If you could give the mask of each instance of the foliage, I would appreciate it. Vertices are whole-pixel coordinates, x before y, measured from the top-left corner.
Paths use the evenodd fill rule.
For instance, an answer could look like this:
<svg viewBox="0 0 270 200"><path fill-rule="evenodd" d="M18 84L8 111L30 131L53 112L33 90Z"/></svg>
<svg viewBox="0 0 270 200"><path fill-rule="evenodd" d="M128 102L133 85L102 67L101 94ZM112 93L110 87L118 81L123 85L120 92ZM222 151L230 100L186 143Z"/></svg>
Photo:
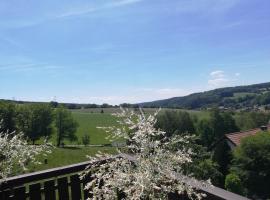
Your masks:
<svg viewBox="0 0 270 200"><path fill-rule="evenodd" d="M160 113L157 117L157 122L155 126L158 128L162 129L166 134L168 137L172 136L176 134L190 133L194 133L195 131L194 125L189 113L183 111L179 111L167 110L165 111Z"/></svg>
<svg viewBox="0 0 270 200"><path fill-rule="evenodd" d="M192 162L191 156L193 153L191 149L186 147L189 142L190 136L186 136L176 135L170 138L165 137L165 132L159 130L154 127L156 120L156 115L147 117L141 112L141 114L136 114L127 110L123 110L123 112L117 115L120 121L118 122L122 125L120 128L114 127L105 128L116 137L123 137L129 141L126 148L133 153L135 160L130 160L127 156L115 157L110 156L111 160L105 163L97 163L105 154L97 155L97 157L92 159L90 165L92 169L89 168L83 173L82 178L88 175L91 175L91 181L86 185L85 189L93 188L88 192L93 193L95 198L99 199L103 198L108 199L113 199L117 193L116 188L125 193L127 199L166 199L169 192L178 192L180 193L187 192L190 198L201 199L204 195L198 192L193 188L192 183L196 185L198 182L189 175L191 174L185 174L183 168L185 164ZM173 148L174 145L181 147L175 152ZM184 183L188 176L191 182ZM94 167L95 173L90 173ZM209 184L204 183L205 186Z"/></svg>
<svg viewBox="0 0 270 200"><path fill-rule="evenodd" d="M47 104L31 104L29 105L25 105L18 108L17 121L18 129L24 133L33 143L34 144L36 140L37 140L42 137L50 137L52 133L53 128L52 130L53 115L52 108Z"/></svg>
<svg viewBox="0 0 270 200"><path fill-rule="evenodd" d="M212 144L214 140L214 133L210 123L208 119L204 119L200 120L197 126L197 132L199 133L200 137L201 140L203 145L209 148Z"/></svg>
<svg viewBox="0 0 270 200"><path fill-rule="evenodd" d="M205 180L210 178L212 183L215 185L219 185L221 184L223 175L218 171L219 167L219 165L215 162L212 160L208 158L209 159L199 160L200 161L196 164L192 166L194 166L193 172L194 170L194 175L197 179L198 178Z"/></svg>
<svg viewBox="0 0 270 200"><path fill-rule="evenodd" d="M12 132L16 130L16 121L15 123L16 109L15 104L6 102L0 102L0 119L2 120L1 129L0 127L0 132Z"/></svg>
<svg viewBox="0 0 270 200"><path fill-rule="evenodd" d="M203 144L209 148L218 141L223 138L224 135L230 133L239 131L239 129L236 125L236 123L231 113L227 112L222 113L222 112L217 109L213 109L210 113L210 118L208 119L202 119L199 123L197 129Z"/></svg>
<svg viewBox="0 0 270 200"><path fill-rule="evenodd" d="M90 136L88 134L84 134L82 137L82 144L86 146L90 144Z"/></svg>
<svg viewBox="0 0 270 200"><path fill-rule="evenodd" d="M234 173L238 174L242 181L244 185L247 189L249 194L254 194L264 199L266 198L270 198L270 192L269 188L270 182L270 136L269 132L261 132L254 136L247 137L242 140L240 146L236 148L233 155L234 157L233 164L231 169Z"/></svg>
<svg viewBox="0 0 270 200"><path fill-rule="evenodd" d="M71 141L73 141L77 139L77 138L75 134L78 126L78 123L73 119L72 114L71 112L66 109L62 107L58 108L57 108L55 113L55 117L57 133L57 146L59 147L65 138Z"/></svg>
<svg viewBox="0 0 270 200"><path fill-rule="evenodd" d="M227 190L232 192L235 193L242 195L245 195L245 191L241 180L239 176L238 175L234 173L231 173L227 175L225 181L225 187Z"/></svg>
<svg viewBox="0 0 270 200"><path fill-rule="evenodd" d="M50 148L48 144L35 146L37 145L28 145L27 141L24 139L24 135L20 133L21 134L9 133L5 133L1 132L0 135L0 176L3 180L15 170L20 166L23 170L27 170L26 165L31 162L32 163L38 164L39 163L36 158L39 154L43 153L44 154L50 153Z"/></svg>
<svg viewBox="0 0 270 200"><path fill-rule="evenodd" d="M223 106L227 108L237 109L241 108L252 107L256 105L264 105L269 104L270 95L269 93L270 83L263 83L259 84L244 86L230 87L217 89L205 92L195 93L187 96L181 97L176 97L164 100L155 101L153 102L141 103L140 106L145 107L152 107L159 108L157 107L170 108L179 108L192 109L209 108L213 108L219 106ZM247 94L242 96L237 97L235 94Z"/></svg>
<svg viewBox="0 0 270 200"><path fill-rule="evenodd" d="M270 118L270 114L266 113L258 112L242 112L236 116L236 122L239 128L240 126L241 130L246 130L261 127L259 126L265 125L269 122Z"/></svg>

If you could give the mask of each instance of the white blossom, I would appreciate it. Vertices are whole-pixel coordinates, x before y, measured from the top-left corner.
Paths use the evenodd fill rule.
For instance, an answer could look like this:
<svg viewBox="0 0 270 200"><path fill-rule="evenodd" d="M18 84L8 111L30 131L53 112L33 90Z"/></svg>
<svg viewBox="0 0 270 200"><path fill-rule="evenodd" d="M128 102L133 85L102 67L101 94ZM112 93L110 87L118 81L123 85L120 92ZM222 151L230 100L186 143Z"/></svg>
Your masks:
<svg viewBox="0 0 270 200"><path fill-rule="evenodd" d="M26 165L29 163L40 164L37 159L37 155L42 154L46 155L51 152L50 149L51 145L50 144L38 145L29 145L27 141L22 133L16 134L14 133L16 132L9 133L5 133L1 132L0 135L0 183L6 179L8 175L12 174L18 167L20 167L24 170L27 170Z"/></svg>
<svg viewBox="0 0 270 200"><path fill-rule="evenodd" d="M121 113L114 114L119 118L120 127L114 127L102 128L111 132L113 137L124 138L127 140L127 147L118 150L123 155L118 157L101 153L91 158L90 164L87 168L81 175L82 180L86 176L91 176L91 181L85 187L94 197L94 199L114 199L117 195L117 191L121 191L126 195L126 199L136 200L143 199L166 199L169 192L186 193L190 199L201 199L206 195L196 191L196 186L197 182L190 174L185 174L184 165L192 162L192 158L193 152L187 145L192 136L177 136L170 138L166 138L164 132L155 128L157 112L153 115L146 116L142 111L138 114L123 108ZM203 186L209 186L209 183L203 182ZM107 162L102 161L102 158L108 158ZM178 148L173 148L177 145Z"/></svg>

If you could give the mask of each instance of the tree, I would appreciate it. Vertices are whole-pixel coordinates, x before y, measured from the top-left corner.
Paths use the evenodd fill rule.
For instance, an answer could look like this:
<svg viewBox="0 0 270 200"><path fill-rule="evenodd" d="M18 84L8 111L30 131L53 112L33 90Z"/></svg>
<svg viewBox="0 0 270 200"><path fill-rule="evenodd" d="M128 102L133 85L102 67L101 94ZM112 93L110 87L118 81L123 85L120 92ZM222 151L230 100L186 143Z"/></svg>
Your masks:
<svg viewBox="0 0 270 200"><path fill-rule="evenodd" d="M255 128L259 127L268 123L270 119L270 115L266 113L256 112L242 112L236 116L236 121L237 125L242 129L240 130L246 130Z"/></svg>
<svg viewBox="0 0 270 200"><path fill-rule="evenodd" d="M202 141L202 144L208 148L210 147L214 140L214 133L212 128L209 122L210 121L206 119L202 119L198 124L197 128L197 132L198 132L200 136L200 140Z"/></svg>
<svg viewBox="0 0 270 200"><path fill-rule="evenodd" d="M15 120L16 114L16 109L15 104L12 103L0 102L0 120L2 121L1 123L0 132L12 132L16 130L16 124Z"/></svg>
<svg viewBox="0 0 270 200"><path fill-rule="evenodd" d="M196 178L204 180L211 179L211 181L215 186L220 185L222 184L222 180L223 174L218 171L219 167L217 163L212 160L208 158L209 159L200 160L195 166L193 163L194 168L193 171Z"/></svg>
<svg viewBox="0 0 270 200"><path fill-rule="evenodd" d="M233 163L231 169L231 171L238 175L242 181L244 186L248 191L249 196L257 196L263 199L267 199L270 198L270 192L269 188L270 182L270 132L261 132L254 136L250 136L242 139L240 146L236 148L233 154Z"/></svg>
<svg viewBox="0 0 270 200"><path fill-rule="evenodd" d="M0 186L3 179L4 181L6 177L11 174L16 170L18 170L18 166L24 170L28 169L26 167L27 163L31 163L38 164L37 155L41 154L45 155L51 152L50 149L50 145L46 144L38 145L28 145L27 141L23 138L25 137L22 133L16 134L12 134L8 133L0 132L0 180Z"/></svg>
<svg viewBox="0 0 270 200"><path fill-rule="evenodd" d="M242 181L238 175L234 173L231 173L227 175L225 181L225 188L229 191L242 195L245 195L245 190L243 186Z"/></svg>
<svg viewBox="0 0 270 200"><path fill-rule="evenodd" d="M52 108L47 104L32 104L30 105L26 105L19 107L18 112L17 119L18 129L24 133L32 142L34 144L36 140L37 140L42 137L50 137L53 131L52 125L53 119L53 115Z"/></svg>
<svg viewBox="0 0 270 200"><path fill-rule="evenodd" d="M210 114L210 118L208 119L204 119L199 122L197 128L201 141L202 144L208 148L208 150L212 150L213 151L213 155L212 157L213 161L217 162L217 163L219 167L219 171L224 175L223 178L227 174L228 170L228 167L231 161L231 158L230 149L227 144L223 139L224 135L228 133L239 131L239 130L232 115L232 113L226 112L222 113L217 109L213 109ZM223 185L224 183L220 184Z"/></svg>
<svg viewBox="0 0 270 200"><path fill-rule="evenodd" d="M207 146L209 148L218 141L223 138L224 135L230 133L239 131L239 128L238 128L234 119L231 113L228 112L222 113L217 109L213 109L210 113L210 118L208 119L203 119L199 122L197 127L197 131L199 134L203 144Z"/></svg>
<svg viewBox="0 0 270 200"><path fill-rule="evenodd" d="M56 108L58 107L59 103L55 101L51 101L50 103L51 107Z"/></svg>
<svg viewBox="0 0 270 200"><path fill-rule="evenodd" d="M73 119L72 114L71 112L66 109L62 107L56 109L55 118L57 133L57 146L59 147L65 138L71 141L73 141L77 139L77 138L75 134L76 131L78 126L78 123Z"/></svg>
<svg viewBox="0 0 270 200"><path fill-rule="evenodd" d="M118 115L120 127L108 127L104 129L110 132L114 136L124 138L130 142L124 150L119 149L120 153L127 150L133 152L134 159L130 160L130 156L117 157L104 154L91 158L90 167L96 171L86 170L81 177L90 176L91 181L87 183L85 188L97 199L115 199L118 192L126 194L123 199L168 199L168 193L186 194L193 199L201 199L204 195L195 189L197 181L193 178L191 174L185 174L183 168L192 162L191 154L194 154L188 147L190 136L175 135L170 138L164 137L164 141L159 139L166 133L154 127L156 122L156 114L146 117L143 113L139 114L126 110ZM105 162L100 165L100 159L108 156L108 162ZM186 184L185 180L189 178L190 182ZM203 182L207 186L211 186L207 182ZM174 146L180 147L175 151Z"/></svg>
<svg viewBox="0 0 270 200"><path fill-rule="evenodd" d="M166 132L167 136L171 136L175 134L194 133L195 131L194 125L189 113L181 111L174 111L166 110L158 115L157 120L157 122L155 126Z"/></svg>
<svg viewBox="0 0 270 200"><path fill-rule="evenodd" d="M88 134L84 134L81 139L82 140L82 144L86 146L90 144L90 136Z"/></svg>

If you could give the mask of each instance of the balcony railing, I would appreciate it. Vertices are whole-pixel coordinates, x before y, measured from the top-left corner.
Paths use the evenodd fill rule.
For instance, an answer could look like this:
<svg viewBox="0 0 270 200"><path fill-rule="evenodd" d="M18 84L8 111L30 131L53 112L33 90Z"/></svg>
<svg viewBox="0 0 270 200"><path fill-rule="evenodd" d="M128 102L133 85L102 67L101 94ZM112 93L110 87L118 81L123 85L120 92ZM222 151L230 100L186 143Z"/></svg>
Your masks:
<svg viewBox="0 0 270 200"><path fill-rule="evenodd" d="M90 179L80 180L78 173L82 172L89 163L90 162L85 162L77 164L41 171L17 176L9 178L4 182L0 186L0 199L3 200L56 200L84 200L90 197L88 192L83 190L85 184L90 181ZM247 200L247 198L238 195L216 187L209 187L207 188L203 187L197 189L207 194L206 200ZM169 199L173 199L188 200L188 198L184 195L181 196L173 194L169 194ZM98 162L107 162L107 160L105 159Z"/></svg>

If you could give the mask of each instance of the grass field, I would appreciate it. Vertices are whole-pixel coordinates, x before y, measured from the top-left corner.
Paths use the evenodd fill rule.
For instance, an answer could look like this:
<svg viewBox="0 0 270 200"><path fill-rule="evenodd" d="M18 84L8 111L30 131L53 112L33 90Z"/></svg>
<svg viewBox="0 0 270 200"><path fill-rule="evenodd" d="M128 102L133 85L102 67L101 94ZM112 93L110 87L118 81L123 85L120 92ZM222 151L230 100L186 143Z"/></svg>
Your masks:
<svg viewBox="0 0 270 200"><path fill-rule="evenodd" d="M84 134L88 134L90 137L90 144L95 145L105 144L109 144L112 142L105 138L109 135L104 130L96 128L103 126L112 126L117 125L117 117L110 115L113 113L119 111L119 109L113 108L103 109L105 113L100 113L101 109L92 109L76 110L72 110L73 118L78 122L79 126L76 133L78 140L74 142L64 141L66 145L72 144L76 145L81 143L81 138ZM29 165L29 172L37 171L46 169L68 165L85 161L87 161L86 155L95 155L98 151L115 154L117 150L113 147L67 147L65 148L55 148L51 154L47 156L48 164L36 165ZM209 116L209 112L205 111L198 111L182 110L189 112L193 116L195 116L199 119L206 118ZM149 109L145 109L145 113L154 113L157 109ZM55 133L51 139L51 140L55 145L56 137ZM44 163L44 156L39 159ZM16 173L22 173L22 171ZM161 112L165 110L164 108Z"/></svg>
<svg viewBox="0 0 270 200"><path fill-rule="evenodd" d="M75 119L79 124L76 134L80 141L81 137L85 134L88 134L90 137L90 144L107 144L111 142L105 138L109 135L104 131L105 130L99 129L96 127L108 126L116 126L117 124L117 118L113 116L109 113L105 113L101 114L102 113L98 113L80 112L76 111L72 113Z"/></svg>
<svg viewBox="0 0 270 200"><path fill-rule="evenodd" d="M116 117L111 115L112 113L119 112L119 108L113 108L103 109L105 113L100 113L101 109L97 109L91 109L73 110L72 112L75 119L79 124L78 130L77 130L76 134L79 140L77 141L81 142L81 138L84 134L88 134L90 137L90 144L107 144L111 143L110 141L105 138L109 135L104 130L96 128L102 126L113 126L117 125L117 119ZM185 111L190 112L191 116L196 116L199 120L203 118L208 118L209 116L209 112L205 111L183 110L181 111ZM147 114L151 113L152 114L158 109L146 108L148 109L144 109ZM69 141L65 141L66 145L71 143ZM163 108L161 112L165 110L169 110L168 109L164 109ZM75 142L76 145L79 142Z"/></svg>
<svg viewBox="0 0 270 200"><path fill-rule="evenodd" d="M40 156L38 160L43 164L39 165L30 164L26 167L29 169L25 172L21 171L21 170L16 172L12 175L26 173L43 170L58 167L64 166L76 163L87 161L89 159L85 156L89 155L92 156L99 152L99 151L111 154L116 154L117 150L113 147L84 147L80 148L56 148L52 150L52 153L45 157L46 156ZM44 165L44 159L47 159L48 163Z"/></svg>

